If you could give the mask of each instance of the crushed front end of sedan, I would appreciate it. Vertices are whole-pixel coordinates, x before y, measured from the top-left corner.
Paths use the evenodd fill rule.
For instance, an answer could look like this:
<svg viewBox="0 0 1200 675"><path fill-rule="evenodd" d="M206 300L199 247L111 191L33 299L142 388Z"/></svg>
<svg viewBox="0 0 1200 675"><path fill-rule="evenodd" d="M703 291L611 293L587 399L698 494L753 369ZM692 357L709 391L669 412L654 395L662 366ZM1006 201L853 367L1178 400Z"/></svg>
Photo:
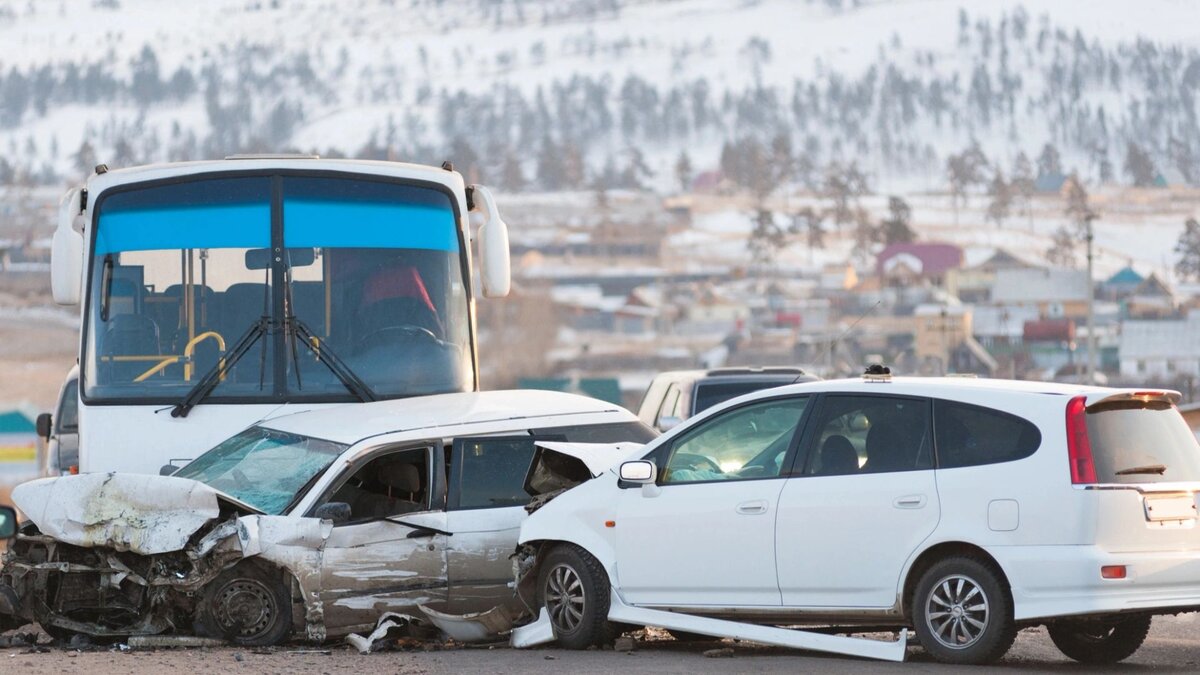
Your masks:
<svg viewBox="0 0 1200 675"><path fill-rule="evenodd" d="M0 630L36 622L51 636L62 639L78 633L102 640L174 632L217 637L247 644L270 643L292 627L293 596L303 600L306 551L316 552L332 525L311 519L288 519L263 514L199 482L180 478L129 474L91 474L38 480L18 486L12 497L29 519L6 551L0 574ZM312 621L311 638L322 639L320 621Z"/></svg>

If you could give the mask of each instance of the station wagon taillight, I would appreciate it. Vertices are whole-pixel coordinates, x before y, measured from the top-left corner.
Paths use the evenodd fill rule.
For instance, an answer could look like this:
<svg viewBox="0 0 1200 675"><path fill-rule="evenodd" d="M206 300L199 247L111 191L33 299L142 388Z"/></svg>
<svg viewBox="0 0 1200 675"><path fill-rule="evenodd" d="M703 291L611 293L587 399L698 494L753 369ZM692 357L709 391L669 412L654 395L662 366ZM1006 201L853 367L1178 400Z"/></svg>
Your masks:
<svg viewBox="0 0 1200 675"><path fill-rule="evenodd" d="M1086 417L1086 397L1080 396L1072 399L1068 404L1066 410L1066 424L1068 452L1073 484L1097 484L1097 476L1091 447L1088 436Z"/></svg>

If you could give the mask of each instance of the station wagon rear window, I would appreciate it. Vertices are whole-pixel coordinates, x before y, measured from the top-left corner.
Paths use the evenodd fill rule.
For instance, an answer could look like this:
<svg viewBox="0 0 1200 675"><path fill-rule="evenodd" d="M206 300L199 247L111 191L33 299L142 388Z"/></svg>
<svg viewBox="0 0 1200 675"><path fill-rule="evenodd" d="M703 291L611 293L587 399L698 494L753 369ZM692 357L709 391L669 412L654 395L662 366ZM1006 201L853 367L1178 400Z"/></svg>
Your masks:
<svg viewBox="0 0 1200 675"><path fill-rule="evenodd" d="M1165 400L1121 400L1101 403L1088 407L1086 417L1087 429L1098 483L1146 483L1200 481L1200 445L1175 406Z"/></svg>

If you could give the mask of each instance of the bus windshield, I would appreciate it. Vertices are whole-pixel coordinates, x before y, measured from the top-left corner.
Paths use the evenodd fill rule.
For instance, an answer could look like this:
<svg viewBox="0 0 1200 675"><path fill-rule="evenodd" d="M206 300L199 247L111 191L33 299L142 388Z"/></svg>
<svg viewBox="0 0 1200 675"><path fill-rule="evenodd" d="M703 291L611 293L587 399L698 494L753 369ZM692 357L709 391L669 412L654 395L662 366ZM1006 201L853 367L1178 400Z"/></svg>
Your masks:
<svg viewBox="0 0 1200 675"><path fill-rule="evenodd" d="M250 345L206 397L206 401L358 400L321 357L334 355L380 398L462 391L475 388L467 293L456 216L449 194L423 186L366 179L288 175L194 179L162 185L139 186L99 197L87 302L83 394L87 400L175 403L243 341Z"/></svg>

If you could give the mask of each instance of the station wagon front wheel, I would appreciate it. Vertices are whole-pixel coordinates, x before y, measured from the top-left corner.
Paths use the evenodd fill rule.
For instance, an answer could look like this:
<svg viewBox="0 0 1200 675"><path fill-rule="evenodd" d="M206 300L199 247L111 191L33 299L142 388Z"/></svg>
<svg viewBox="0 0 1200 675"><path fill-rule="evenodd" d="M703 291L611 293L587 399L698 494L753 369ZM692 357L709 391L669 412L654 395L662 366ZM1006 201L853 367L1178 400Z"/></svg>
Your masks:
<svg viewBox="0 0 1200 675"><path fill-rule="evenodd" d="M599 561L582 549L572 545L560 545L549 551L540 567L538 587L540 605L547 611L557 640L564 647L571 649L585 649L590 646L608 643L615 638L618 629L608 621L610 585L605 571Z"/></svg>
<svg viewBox="0 0 1200 675"><path fill-rule="evenodd" d="M991 663L1003 657L1015 639L1016 633L1011 602L999 574L992 565L973 557L957 556L936 562L922 574L916 586L911 605L914 627L924 649L939 661L956 664L971 665Z"/></svg>

